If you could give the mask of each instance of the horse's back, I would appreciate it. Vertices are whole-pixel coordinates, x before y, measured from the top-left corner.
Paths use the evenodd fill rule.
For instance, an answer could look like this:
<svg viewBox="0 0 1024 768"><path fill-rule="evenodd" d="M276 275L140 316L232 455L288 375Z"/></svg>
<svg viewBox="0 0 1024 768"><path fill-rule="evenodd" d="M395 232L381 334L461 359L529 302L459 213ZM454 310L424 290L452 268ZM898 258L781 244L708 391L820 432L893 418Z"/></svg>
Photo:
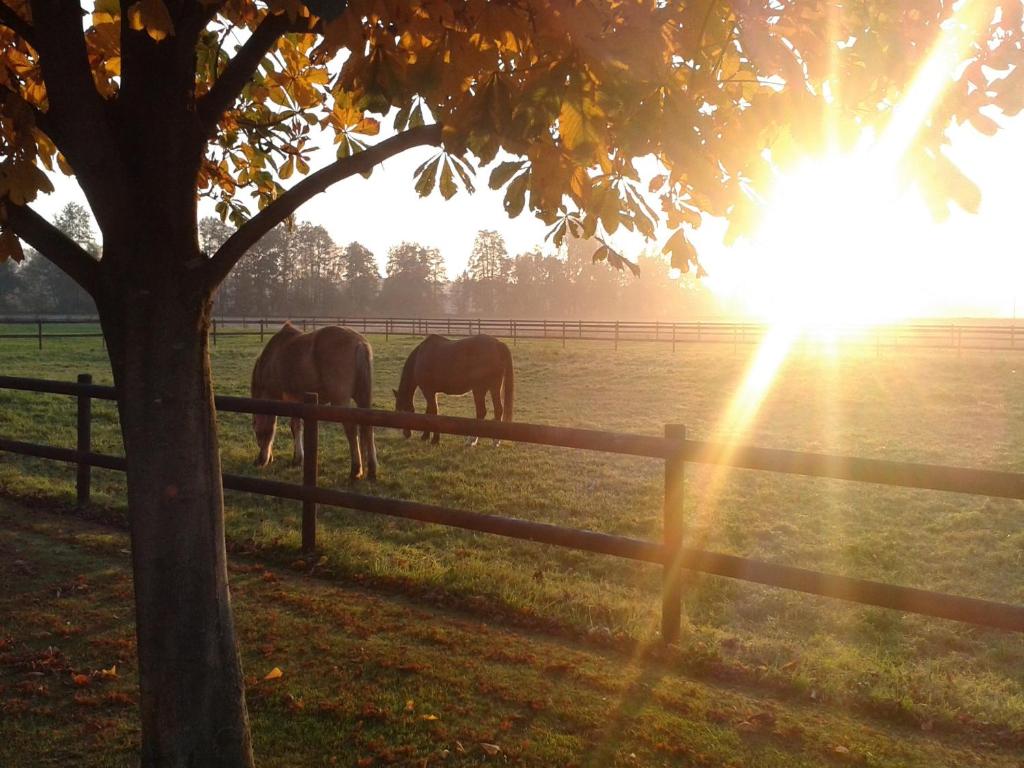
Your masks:
<svg viewBox="0 0 1024 768"><path fill-rule="evenodd" d="M495 337L483 334L453 340L437 335L429 335L416 349L416 372L418 381L437 391L453 394L462 394L476 386L492 383L496 376L500 380L508 354L507 346Z"/></svg>
<svg viewBox="0 0 1024 768"><path fill-rule="evenodd" d="M309 392L317 392L324 402L343 402L350 398L356 386L357 374L361 365L368 365L372 359L372 352L368 341L360 334L350 329L337 326L326 326L307 333L301 333L282 340L277 344L269 344L257 364L265 368L267 375L265 385L269 394L273 396L289 395L294 397Z"/></svg>

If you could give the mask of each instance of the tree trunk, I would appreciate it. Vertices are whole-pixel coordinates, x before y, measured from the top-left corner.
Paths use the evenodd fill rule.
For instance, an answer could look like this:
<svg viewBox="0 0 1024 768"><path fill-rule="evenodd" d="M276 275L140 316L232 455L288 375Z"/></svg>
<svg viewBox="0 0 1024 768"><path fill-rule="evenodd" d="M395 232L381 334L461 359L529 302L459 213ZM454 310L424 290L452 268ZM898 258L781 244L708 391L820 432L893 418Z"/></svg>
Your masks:
<svg viewBox="0 0 1024 768"><path fill-rule="evenodd" d="M101 297L98 303L118 391L118 404L126 455L141 697L142 767L249 766L253 764L242 673L237 651L227 579L221 475L207 341L211 299L202 289L187 289L183 275L150 276L148 280L112 283L118 290Z"/></svg>

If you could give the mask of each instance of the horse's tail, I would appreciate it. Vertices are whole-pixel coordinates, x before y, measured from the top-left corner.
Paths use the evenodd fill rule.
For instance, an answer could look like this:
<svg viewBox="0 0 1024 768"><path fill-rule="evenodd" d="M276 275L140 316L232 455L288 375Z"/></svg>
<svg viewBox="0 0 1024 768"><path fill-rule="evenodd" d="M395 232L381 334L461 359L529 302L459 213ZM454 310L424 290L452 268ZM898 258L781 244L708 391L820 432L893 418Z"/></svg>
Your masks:
<svg viewBox="0 0 1024 768"><path fill-rule="evenodd" d="M353 399L358 407L371 408L373 391L373 359L372 350L368 342L364 340L358 343L356 350L356 367L353 394Z"/></svg>
<svg viewBox="0 0 1024 768"><path fill-rule="evenodd" d="M514 370L511 352L507 345L502 344L504 362L503 383L503 420L507 422L512 422L514 399Z"/></svg>

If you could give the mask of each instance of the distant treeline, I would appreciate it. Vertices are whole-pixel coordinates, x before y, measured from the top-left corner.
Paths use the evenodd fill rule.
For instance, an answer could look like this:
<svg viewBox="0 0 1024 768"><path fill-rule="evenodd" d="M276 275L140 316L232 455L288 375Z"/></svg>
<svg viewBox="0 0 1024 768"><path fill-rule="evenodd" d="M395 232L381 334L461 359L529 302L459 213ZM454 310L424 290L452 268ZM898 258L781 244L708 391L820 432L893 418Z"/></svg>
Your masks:
<svg viewBox="0 0 1024 768"><path fill-rule="evenodd" d="M291 315L427 317L440 315L576 319L678 319L715 314L716 306L708 291L687 276L673 280L666 260L645 253L639 256L640 277L593 263L594 242L570 240L557 255L545 255L538 249L511 257L502 236L494 230L479 231L465 272L449 280L443 255L436 248L405 241L389 249L383 276L374 254L358 242L338 246L322 226L300 222L274 228L241 260L215 297L217 315L276 316ZM0 263L0 313L95 314L93 301L55 266L29 249L23 264ZM87 210L70 202L53 222L89 251L100 254ZM200 221L199 232L202 249L211 255L234 230L213 217Z"/></svg>

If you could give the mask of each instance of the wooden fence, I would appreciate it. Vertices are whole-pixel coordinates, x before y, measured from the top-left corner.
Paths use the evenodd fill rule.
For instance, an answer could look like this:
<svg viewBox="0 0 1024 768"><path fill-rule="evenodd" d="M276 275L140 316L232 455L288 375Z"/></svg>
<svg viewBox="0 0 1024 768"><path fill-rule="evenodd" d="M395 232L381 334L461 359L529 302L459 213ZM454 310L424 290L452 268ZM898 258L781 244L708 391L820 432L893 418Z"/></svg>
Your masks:
<svg viewBox="0 0 1024 768"><path fill-rule="evenodd" d="M666 426L664 437L319 405L313 398L301 404L218 395L215 407L224 412L259 413L303 418L305 449L302 485L224 473L223 482L227 489L296 500L302 503L302 550L316 551L317 505L333 506L500 535L508 537L653 563L663 568L662 637L669 643L679 638L683 568L855 602L1024 633L1024 606L970 598L797 568L683 546L683 477L687 461L793 474L1024 500L1024 474L858 458L721 444L687 439L683 427ZM345 423L446 433L653 458L665 461L664 521L661 541L645 540L321 487L317 484L319 422ZM77 464L77 501L88 504L91 466L122 471L127 467L123 457L93 453L90 442L90 403L92 399L116 400L113 387L94 385L85 373L75 383L0 376L0 388L72 396L78 401L78 436L75 450L0 438L0 450Z"/></svg>
<svg viewBox="0 0 1024 768"><path fill-rule="evenodd" d="M212 322L211 335L214 344L222 338L259 336L261 343L288 319L305 330L327 325L344 325L368 334L390 336L422 336L432 332L455 337L484 333L512 340L548 340L566 345L572 341L598 341L610 343L617 349L620 343L647 342L670 345L673 351L681 344L707 344L730 345L735 349L760 343L769 329L767 325L751 323L707 322L498 319L449 317L431 318L379 318L373 317L317 316L313 317L219 317ZM871 328L835 327L822 329L821 338L834 338L839 344L874 349L878 355L884 350L915 349L982 350L1024 350L1024 329L1018 331L1014 321L1003 323L922 323L880 326ZM41 350L46 339L102 338L97 319L92 317L38 318L12 317L0 319L0 325L22 326L26 330L0 331L0 339L35 340ZM80 330L85 325L98 326L95 330Z"/></svg>

